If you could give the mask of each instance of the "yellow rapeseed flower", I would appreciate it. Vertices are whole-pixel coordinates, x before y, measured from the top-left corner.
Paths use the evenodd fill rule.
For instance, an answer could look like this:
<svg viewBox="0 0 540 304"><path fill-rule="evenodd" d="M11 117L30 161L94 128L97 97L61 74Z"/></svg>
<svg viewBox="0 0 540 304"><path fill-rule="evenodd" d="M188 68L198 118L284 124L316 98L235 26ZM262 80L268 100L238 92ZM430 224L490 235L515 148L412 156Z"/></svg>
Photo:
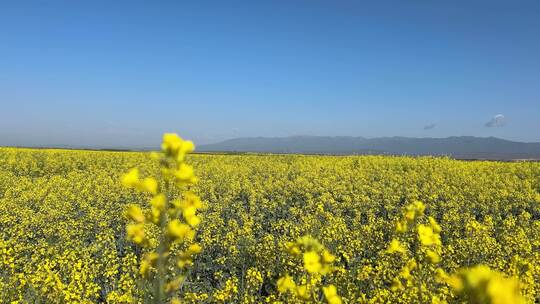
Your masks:
<svg viewBox="0 0 540 304"><path fill-rule="evenodd" d="M294 242L287 242L285 245L286 250L291 254L294 255L300 255L301 253L301 251L297 244Z"/></svg>
<svg viewBox="0 0 540 304"><path fill-rule="evenodd" d="M410 270L413 270L417 268L418 266L418 265L415 259L412 259L408 260L408 261L406 265Z"/></svg>
<svg viewBox="0 0 540 304"><path fill-rule="evenodd" d="M298 296L299 297L306 300L310 298L310 295L308 287L305 285L301 285L296 288L296 293Z"/></svg>
<svg viewBox="0 0 540 304"><path fill-rule="evenodd" d="M172 239L176 241L191 240L194 236L195 232L193 231L189 225L183 223L177 219L170 221L167 228L168 234Z"/></svg>
<svg viewBox="0 0 540 304"><path fill-rule="evenodd" d="M427 251L426 249L426 256L431 263L435 264L440 262L440 257L438 253L434 251L428 249Z"/></svg>
<svg viewBox="0 0 540 304"><path fill-rule="evenodd" d="M136 168L134 168L129 171L129 172L125 174L121 177L121 181L124 186L129 188L133 188L137 186L139 182L139 170Z"/></svg>
<svg viewBox="0 0 540 304"><path fill-rule="evenodd" d="M278 291L281 293L284 293L288 291L295 291L296 289L296 285L293 279L288 275L283 276L285 277L280 278L277 282Z"/></svg>
<svg viewBox="0 0 540 304"><path fill-rule="evenodd" d="M437 221L432 217L427 218L429 219L430 225L435 233L439 233L441 232L441 228L439 224L438 225Z"/></svg>
<svg viewBox="0 0 540 304"><path fill-rule="evenodd" d="M186 154L191 153L195 148L193 142L184 140L176 134L172 133L166 133L163 137L163 142L161 147L163 152L168 155L174 158L179 162L183 162Z"/></svg>
<svg viewBox="0 0 540 304"><path fill-rule="evenodd" d="M139 206L135 205L129 205L127 209L126 214L128 218L138 223L141 223L145 221L145 217L143 212Z"/></svg>
<svg viewBox="0 0 540 304"><path fill-rule="evenodd" d="M143 180L143 181L138 184L137 189L141 190L139 191L144 191L152 194L156 194L158 190L158 185L157 181L154 178L148 177L144 179Z"/></svg>
<svg viewBox="0 0 540 304"><path fill-rule="evenodd" d="M162 210L165 208L166 202L166 196L163 194L161 193L156 195L151 199L150 204L151 206L157 210Z"/></svg>
<svg viewBox="0 0 540 304"><path fill-rule="evenodd" d="M326 250L327 249L323 250L323 259L324 263L332 263L334 262L336 257L329 252L330 251Z"/></svg>
<svg viewBox="0 0 540 304"><path fill-rule="evenodd" d="M341 298L337 293L337 289L334 285L330 285L326 287L322 287L324 295L326 299L329 304L341 304L342 302Z"/></svg>
<svg viewBox="0 0 540 304"><path fill-rule="evenodd" d="M483 265L479 265L469 269L461 270L458 274L451 276L448 280L449 285L453 288L460 294L466 295L472 303L514 304L521 304L526 303L520 293L519 284L517 280L510 278L506 278L501 274L492 270L487 266Z"/></svg>
<svg viewBox="0 0 540 304"><path fill-rule="evenodd" d="M304 267L308 273L315 273L319 272L322 268L322 266L320 262L320 258L321 259L319 254L313 251L309 251L309 252L304 253L303 257L304 263Z"/></svg>
<svg viewBox="0 0 540 304"><path fill-rule="evenodd" d="M435 271L435 277L436 281L440 283L444 283L448 282L449 277L447 273L441 268L437 268Z"/></svg>
<svg viewBox="0 0 540 304"><path fill-rule="evenodd" d="M186 221L190 226L195 227L201 222L201 218L196 215L197 210L203 207L201 200L198 196L190 192L189 192L184 195L184 199L181 201L176 201L172 203L176 208L180 208L183 216Z"/></svg>
<svg viewBox="0 0 540 304"><path fill-rule="evenodd" d="M194 151L195 150L195 146L192 141L183 141L183 142L180 148L179 152L176 157L178 162L183 162L185 158L185 155Z"/></svg>
<svg viewBox="0 0 540 304"><path fill-rule="evenodd" d="M141 223L138 223L134 224L128 224L126 228L127 235L128 239L138 244L142 244L145 240L144 225Z"/></svg>
<svg viewBox="0 0 540 304"><path fill-rule="evenodd" d="M189 252L191 254L197 254L201 252L202 251L202 247L198 244L194 243L196 244L192 244L188 247L187 252Z"/></svg>
<svg viewBox="0 0 540 304"><path fill-rule="evenodd" d="M163 152L170 155L176 155L180 149L181 146L183 141L177 134L173 133L166 133L163 135L163 139L161 147Z"/></svg>
<svg viewBox="0 0 540 304"><path fill-rule="evenodd" d="M196 182L197 178L195 177L193 167L184 163L181 163L178 168L174 173L174 175L176 178L179 185L192 184Z"/></svg>
<svg viewBox="0 0 540 304"><path fill-rule="evenodd" d="M400 221L396 223L396 232L401 233L405 233L407 231L408 225L406 221Z"/></svg>
<svg viewBox="0 0 540 304"><path fill-rule="evenodd" d="M419 239L422 244L422 245L427 246L440 245L440 237L436 232L435 234L433 230L431 227L424 225L420 224L419 226L418 224L418 235Z"/></svg>
<svg viewBox="0 0 540 304"><path fill-rule="evenodd" d="M395 239L393 239L390 244L387 250L388 253L406 253L407 249L403 246L399 240Z"/></svg>

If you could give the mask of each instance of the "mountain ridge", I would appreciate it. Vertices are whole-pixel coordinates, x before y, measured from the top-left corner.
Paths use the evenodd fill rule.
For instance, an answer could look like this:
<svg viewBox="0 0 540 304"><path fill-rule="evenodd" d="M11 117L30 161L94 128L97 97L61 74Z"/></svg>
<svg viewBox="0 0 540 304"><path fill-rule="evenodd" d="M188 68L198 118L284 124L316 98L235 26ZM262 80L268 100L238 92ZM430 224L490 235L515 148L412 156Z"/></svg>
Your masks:
<svg viewBox="0 0 540 304"><path fill-rule="evenodd" d="M201 145L197 150L201 152L237 152L303 154L334 154L338 155L359 154L406 155L420 156L427 155L440 156L444 155L462 159L540 159L540 142L521 142L508 140L495 137L453 136L443 138L431 137L405 137L401 136L372 138L348 136L309 136L297 135L286 137L246 137L230 139L213 144Z"/></svg>

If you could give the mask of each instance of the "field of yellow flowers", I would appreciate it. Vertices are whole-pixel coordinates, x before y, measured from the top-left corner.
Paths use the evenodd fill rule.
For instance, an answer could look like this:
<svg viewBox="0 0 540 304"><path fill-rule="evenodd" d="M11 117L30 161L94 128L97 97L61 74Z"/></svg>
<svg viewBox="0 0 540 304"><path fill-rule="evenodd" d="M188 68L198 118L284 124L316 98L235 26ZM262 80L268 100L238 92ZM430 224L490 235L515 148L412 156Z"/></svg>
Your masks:
<svg viewBox="0 0 540 304"><path fill-rule="evenodd" d="M465 162L442 158L421 157L262 155L215 155L191 154L192 144L170 134L165 136L161 153L21 149L0 147L0 303L396 303L540 303L540 163Z"/></svg>

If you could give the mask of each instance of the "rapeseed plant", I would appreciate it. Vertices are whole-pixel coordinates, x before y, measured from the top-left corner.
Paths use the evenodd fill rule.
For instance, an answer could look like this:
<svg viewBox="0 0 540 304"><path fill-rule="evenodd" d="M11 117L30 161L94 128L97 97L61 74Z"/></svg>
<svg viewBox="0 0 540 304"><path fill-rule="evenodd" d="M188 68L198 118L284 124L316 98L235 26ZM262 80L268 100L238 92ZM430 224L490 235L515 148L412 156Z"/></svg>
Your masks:
<svg viewBox="0 0 540 304"><path fill-rule="evenodd" d="M330 253L320 242L310 236L303 236L295 242L288 242L285 246L288 252L293 256L302 258L302 267L304 271L298 278L298 285L290 275L286 274L277 281L278 292L286 297L289 296L289 301L317 301L320 299L321 289L324 296L328 303L335 304L339 304L342 302L341 297L337 294L337 290L334 285L322 286L322 280L324 276L335 270L332 264L335 260L335 256Z"/></svg>
<svg viewBox="0 0 540 304"><path fill-rule="evenodd" d="M521 304L526 302L520 294L519 282L515 279L505 277L499 273L490 269L488 266L480 265L467 269L463 269L448 279L449 284L461 295L471 303L476 304Z"/></svg>
<svg viewBox="0 0 540 304"><path fill-rule="evenodd" d="M140 178L138 169L133 169L123 176L121 180L124 186L151 194L150 209L146 213L137 205L130 205L126 211L126 215L133 222L126 226L127 238L140 246L150 248L144 255L139 268L140 275L150 283L152 290L149 300L155 303L162 303L170 299L171 303L175 303L179 301L176 294L186 279L185 275L187 267L192 265L193 256L201 252L202 248L198 243L192 243L196 233L196 228L201 221L197 211L203 207L200 198L192 192L184 192L180 198L175 198L172 187L175 186L183 190L183 187L194 184L196 180L192 167L185 163L186 155L194 150L194 144L190 141L186 141L175 134L164 134L161 154L154 154L153 158L159 161L162 185L153 177ZM157 240L149 238L151 224L158 229ZM175 252L179 247L184 250ZM176 266L171 269L171 264Z"/></svg>
<svg viewBox="0 0 540 304"><path fill-rule="evenodd" d="M335 303L462 303L536 303L540 297L540 163L465 162L444 158L419 158L374 156L212 155L191 154L192 145L171 134L166 136L160 153L17 149L0 147L0 303L151 303L162 297L162 303L288 303L313 301ZM205 208L203 221L200 214L203 200ZM306 233L313 237L298 242Z"/></svg>

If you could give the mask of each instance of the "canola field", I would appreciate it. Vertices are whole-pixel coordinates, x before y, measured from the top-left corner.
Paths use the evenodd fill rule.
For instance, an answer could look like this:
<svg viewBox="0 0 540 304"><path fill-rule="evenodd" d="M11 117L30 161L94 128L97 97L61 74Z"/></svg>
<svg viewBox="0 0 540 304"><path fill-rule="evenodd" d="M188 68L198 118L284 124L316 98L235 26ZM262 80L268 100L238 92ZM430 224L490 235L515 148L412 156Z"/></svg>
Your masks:
<svg viewBox="0 0 540 304"><path fill-rule="evenodd" d="M263 155L215 155L191 154L192 144L172 135L165 135L161 153L21 149L0 147L0 303L461 303L540 303L540 163L465 162L444 158L420 157Z"/></svg>

